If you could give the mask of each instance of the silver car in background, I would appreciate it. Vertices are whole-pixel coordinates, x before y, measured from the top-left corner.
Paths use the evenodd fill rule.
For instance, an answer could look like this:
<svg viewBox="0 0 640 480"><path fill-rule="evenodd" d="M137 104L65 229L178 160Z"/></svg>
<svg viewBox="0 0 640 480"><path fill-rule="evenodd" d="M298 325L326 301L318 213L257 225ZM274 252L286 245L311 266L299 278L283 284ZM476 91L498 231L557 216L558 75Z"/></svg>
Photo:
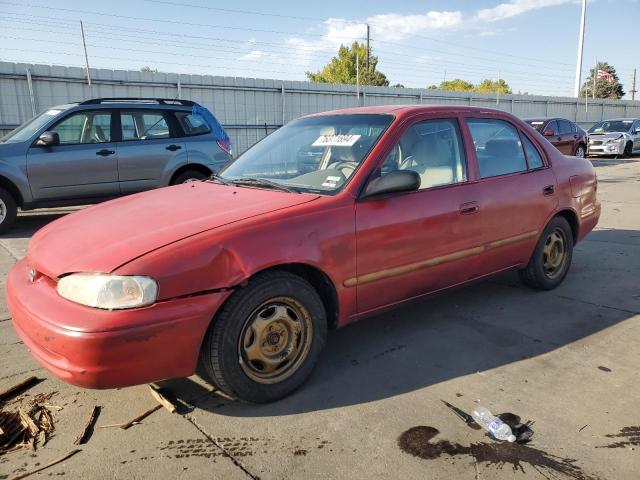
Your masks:
<svg viewBox="0 0 640 480"><path fill-rule="evenodd" d="M213 115L205 108L192 101L172 99L116 98L101 98L53 107L43 112L0 139L0 232L6 231L16 218L17 209L28 210L36 208L89 204L150 189L207 178L232 159L230 139Z"/></svg>
<svg viewBox="0 0 640 480"><path fill-rule="evenodd" d="M592 126L588 131L588 156L613 156L628 157L635 153L640 153L640 119L636 118L621 118L601 121Z"/></svg>

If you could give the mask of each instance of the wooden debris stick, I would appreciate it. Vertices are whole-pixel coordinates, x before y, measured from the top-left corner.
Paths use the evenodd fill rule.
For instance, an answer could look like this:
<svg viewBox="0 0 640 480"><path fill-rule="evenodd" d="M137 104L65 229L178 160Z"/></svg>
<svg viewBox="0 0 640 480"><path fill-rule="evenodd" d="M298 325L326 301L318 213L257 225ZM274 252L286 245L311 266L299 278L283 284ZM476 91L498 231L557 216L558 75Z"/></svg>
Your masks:
<svg viewBox="0 0 640 480"><path fill-rule="evenodd" d="M19 383L0 391L0 400L4 401L33 386L39 382L39 378L33 376L26 379Z"/></svg>
<svg viewBox="0 0 640 480"><path fill-rule="evenodd" d="M88 420L84 428L75 440L74 443L76 445L80 445L86 443L89 438L101 409L101 407L96 405L92 410Z"/></svg>
<svg viewBox="0 0 640 480"><path fill-rule="evenodd" d="M65 455L45 465L36 469L26 472L15 477L10 480L20 480L34 474L51 467L68 459L74 455L82 451L81 449L76 449L71 451Z"/></svg>
<svg viewBox="0 0 640 480"><path fill-rule="evenodd" d="M28 428L32 437L36 437L40 430L33 420L23 409L19 409L20 418L24 426Z"/></svg>
<svg viewBox="0 0 640 480"><path fill-rule="evenodd" d="M171 413L175 413L177 409L175 405L158 390L151 385L148 385L151 393L154 398L164 407Z"/></svg>
<svg viewBox="0 0 640 480"><path fill-rule="evenodd" d="M144 412L136 417L121 425L120 428L124 429L128 429L129 428L133 425L138 423L142 420L163 407L162 405L157 405L152 408Z"/></svg>

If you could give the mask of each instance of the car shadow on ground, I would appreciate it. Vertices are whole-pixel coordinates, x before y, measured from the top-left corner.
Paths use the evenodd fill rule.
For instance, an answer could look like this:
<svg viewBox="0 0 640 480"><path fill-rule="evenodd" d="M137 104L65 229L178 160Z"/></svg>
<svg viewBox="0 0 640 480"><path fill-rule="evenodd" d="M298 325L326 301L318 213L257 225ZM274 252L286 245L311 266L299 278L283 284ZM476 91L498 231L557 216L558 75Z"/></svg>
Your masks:
<svg viewBox="0 0 640 480"><path fill-rule="evenodd" d="M631 164L640 162L640 154L636 154L629 158L623 158L614 156L612 157L587 157L592 163L594 167L609 167L624 164Z"/></svg>
<svg viewBox="0 0 640 480"><path fill-rule="evenodd" d="M0 239L20 239L29 238L41 228L54 221L77 210L50 210L37 212L20 212L12 228L7 232L0 234Z"/></svg>
<svg viewBox="0 0 640 480"><path fill-rule="evenodd" d="M198 377L162 382L179 396L199 408L228 416L256 417L290 415L365 403L392 397L460 377L489 370L550 352L622 322L640 312L596 305L588 300L590 292L606 289L610 279L599 275L600 264L595 264L591 250L602 247L593 244L583 252L578 251L574 257L574 267L561 287L551 292L534 291L520 284L517 272L507 272L488 280L479 282L397 308L330 333L327 346L311 378L300 390L288 398L266 405L250 405L213 395ZM640 231L620 230L607 230L592 233L588 238L594 241L619 243L627 248L640 246ZM586 291L584 299L569 296L576 290Z"/></svg>

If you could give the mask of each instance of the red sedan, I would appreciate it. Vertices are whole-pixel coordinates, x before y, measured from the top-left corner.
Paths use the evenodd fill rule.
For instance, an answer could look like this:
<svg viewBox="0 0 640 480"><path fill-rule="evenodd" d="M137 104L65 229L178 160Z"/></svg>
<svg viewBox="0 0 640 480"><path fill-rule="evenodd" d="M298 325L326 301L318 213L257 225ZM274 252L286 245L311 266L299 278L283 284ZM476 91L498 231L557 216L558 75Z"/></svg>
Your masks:
<svg viewBox="0 0 640 480"><path fill-rule="evenodd" d="M460 106L386 106L336 111L302 117L268 136L211 179L129 196L71 214L41 229L30 242L27 256L8 274L7 295L15 329L36 358L54 374L71 383L90 388L113 388L193 374L198 364L220 390L245 401L268 402L290 394L305 381L321 353L328 331L394 305L508 269L518 269L524 282L539 290L558 287L570 268L573 246L595 227L601 211L596 197L597 179L589 161L563 155L524 122L504 112Z"/></svg>

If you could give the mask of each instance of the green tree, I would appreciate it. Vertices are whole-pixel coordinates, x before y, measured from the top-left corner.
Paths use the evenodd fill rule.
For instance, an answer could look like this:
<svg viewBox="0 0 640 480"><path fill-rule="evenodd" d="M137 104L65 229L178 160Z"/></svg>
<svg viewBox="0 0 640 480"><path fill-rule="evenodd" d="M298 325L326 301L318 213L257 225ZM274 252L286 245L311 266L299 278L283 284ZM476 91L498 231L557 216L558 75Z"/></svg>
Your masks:
<svg viewBox="0 0 640 480"><path fill-rule="evenodd" d="M474 91L478 93L493 93L510 94L513 92L509 86L503 79L499 79L496 81L485 79L480 84L475 87Z"/></svg>
<svg viewBox="0 0 640 480"><path fill-rule="evenodd" d="M606 62L598 62L597 67L591 68L590 73L582 86L580 94L583 97L587 96L593 97L594 76L596 77L595 88L595 97L602 99L619 99L624 96L625 92L614 67ZM613 79L612 82L606 78L597 78L597 70L602 70L612 75Z"/></svg>
<svg viewBox="0 0 640 480"><path fill-rule="evenodd" d="M344 84L356 84L356 59L358 59L359 69L359 80L361 85L388 86L389 82L386 76L381 72L377 70L378 57L371 55L369 58L369 65L367 69L367 49L365 44L355 42L349 47L343 45L339 48L337 56L334 56L329 63L317 72L305 72L308 79L313 82L321 83Z"/></svg>
<svg viewBox="0 0 640 480"><path fill-rule="evenodd" d="M158 69L151 68L150 66L145 66L140 69L141 72L154 73L158 73Z"/></svg>
<svg viewBox="0 0 640 480"><path fill-rule="evenodd" d="M438 89L448 91L456 91L458 92L473 91L475 86L471 83L458 78L455 79L442 81L439 86L433 85L427 88L432 89Z"/></svg>

